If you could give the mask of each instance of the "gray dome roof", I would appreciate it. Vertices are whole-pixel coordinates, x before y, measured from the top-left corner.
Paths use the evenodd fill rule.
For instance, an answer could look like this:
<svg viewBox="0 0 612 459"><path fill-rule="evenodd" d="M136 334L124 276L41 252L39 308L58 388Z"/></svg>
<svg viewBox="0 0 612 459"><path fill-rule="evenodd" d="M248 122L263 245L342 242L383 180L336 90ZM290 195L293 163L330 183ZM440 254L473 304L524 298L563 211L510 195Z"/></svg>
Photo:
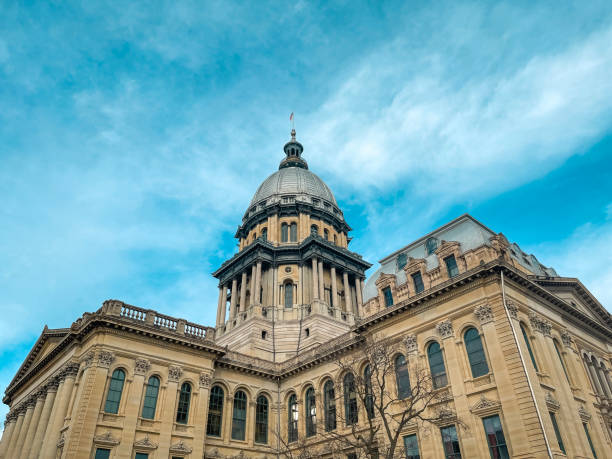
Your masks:
<svg viewBox="0 0 612 459"><path fill-rule="evenodd" d="M306 169L301 167L283 167L268 177L258 188L251 202L250 206L258 203L263 200L267 200L273 197L280 197L286 195L306 195L324 200L332 204L337 207L336 201L330 189L318 176Z"/></svg>

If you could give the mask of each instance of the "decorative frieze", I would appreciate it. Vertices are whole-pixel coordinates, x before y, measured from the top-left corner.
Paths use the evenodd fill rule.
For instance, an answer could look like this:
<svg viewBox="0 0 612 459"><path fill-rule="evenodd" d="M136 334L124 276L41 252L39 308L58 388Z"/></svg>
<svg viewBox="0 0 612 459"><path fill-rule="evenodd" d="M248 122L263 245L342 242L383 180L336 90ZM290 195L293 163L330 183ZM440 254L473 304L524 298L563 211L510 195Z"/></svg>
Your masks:
<svg viewBox="0 0 612 459"><path fill-rule="evenodd" d="M573 339L569 331L564 329L564 330L561 331L561 337L563 344L567 347L571 347L573 340Z"/></svg>
<svg viewBox="0 0 612 459"><path fill-rule="evenodd" d="M181 377L183 373L183 371L181 367L177 366L170 366L168 370L168 380L174 382L178 382Z"/></svg>
<svg viewBox="0 0 612 459"><path fill-rule="evenodd" d="M487 304L483 305L475 307L474 313L481 323L481 324L485 324L490 322L494 320L492 310L492 308Z"/></svg>
<svg viewBox="0 0 612 459"><path fill-rule="evenodd" d="M417 350L417 338L415 334L409 334L404 337L403 342L406 349L407 353L415 353Z"/></svg>
<svg viewBox="0 0 612 459"><path fill-rule="evenodd" d="M454 335L454 331L450 319L448 319L441 322L436 325L436 330L440 336L444 339L453 337Z"/></svg>
<svg viewBox="0 0 612 459"><path fill-rule="evenodd" d="M518 319L518 307L512 302L508 300L506 300L506 308L511 317L511 318Z"/></svg>
<svg viewBox="0 0 612 459"><path fill-rule="evenodd" d="M100 351L98 355L98 365L102 367L108 368L112 364L115 359L115 357L113 353L108 351Z"/></svg>
<svg viewBox="0 0 612 459"><path fill-rule="evenodd" d="M136 374L143 375L145 375L150 369L151 365L149 361L150 360L140 358L135 360L135 366L134 370Z"/></svg>

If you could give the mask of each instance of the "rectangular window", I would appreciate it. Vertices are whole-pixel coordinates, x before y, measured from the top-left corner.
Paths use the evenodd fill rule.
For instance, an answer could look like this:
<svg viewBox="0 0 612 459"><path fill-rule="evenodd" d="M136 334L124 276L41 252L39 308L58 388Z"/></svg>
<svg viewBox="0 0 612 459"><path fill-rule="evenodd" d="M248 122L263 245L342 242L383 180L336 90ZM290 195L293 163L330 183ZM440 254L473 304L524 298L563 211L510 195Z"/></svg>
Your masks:
<svg viewBox="0 0 612 459"><path fill-rule="evenodd" d="M135 459L148 459L149 456L148 453L138 453L138 451L135 455Z"/></svg>
<svg viewBox="0 0 612 459"><path fill-rule="evenodd" d="M445 456L445 459L461 459L460 447L457 434L456 427L453 425L441 429L441 434Z"/></svg>
<svg viewBox="0 0 612 459"><path fill-rule="evenodd" d="M599 457L597 455L589 432L587 423L583 423L584 430L589 444L591 450L593 455L594 459L596 459Z"/></svg>
<svg viewBox="0 0 612 459"><path fill-rule="evenodd" d="M508 459L510 458L499 416L495 415L489 417L483 418L483 424L489 447L491 459Z"/></svg>
<svg viewBox="0 0 612 459"><path fill-rule="evenodd" d="M97 448L96 451L95 455L95 459L109 459L110 457L110 452L112 452L108 449Z"/></svg>
<svg viewBox="0 0 612 459"><path fill-rule="evenodd" d="M420 455L418 447L417 437L416 434L411 434L413 435L403 436L406 459L420 459Z"/></svg>
<svg viewBox="0 0 612 459"><path fill-rule="evenodd" d="M444 259L446 265L449 278L456 277L459 273L458 268L454 254L450 256L445 258Z"/></svg>
<svg viewBox="0 0 612 459"><path fill-rule="evenodd" d="M383 289L383 292L385 304L386 307L389 307L393 305L393 298L392 293L390 287L387 287Z"/></svg>
<svg viewBox="0 0 612 459"><path fill-rule="evenodd" d="M424 290L424 286L421 273L420 272L416 272L411 275L414 283L415 291L417 294L423 291Z"/></svg>
<svg viewBox="0 0 612 459"><path fill-rule="evenodd" d="M566 451L564 445L556 419L555 415L553 412L549 412L553 426L558 445L561 451L566 455Z"/></svg>

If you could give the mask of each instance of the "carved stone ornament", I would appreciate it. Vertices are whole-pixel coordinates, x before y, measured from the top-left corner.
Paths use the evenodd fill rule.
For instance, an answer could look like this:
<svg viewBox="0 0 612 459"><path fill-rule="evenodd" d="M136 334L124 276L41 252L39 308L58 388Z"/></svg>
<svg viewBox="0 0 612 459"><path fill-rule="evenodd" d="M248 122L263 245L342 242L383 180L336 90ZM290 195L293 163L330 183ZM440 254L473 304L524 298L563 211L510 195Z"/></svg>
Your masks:
<svg viewBox="0 0 612 459"><path fill-rule="evenodd" d="M546 336L551 336L552 324L552 323L547 320L543 319L542 319L540 324L541 332Z"/></svg>
<svg viewBox="0 0 612 459"><path fill-rule="evenodd" d="M450 338L454 336L454 331L450 319L448 319L441 322L436 325L436 329L438 333L443 339Z"/></svg>
<svg viewBox="0 0 612 459"><path fill-rule="evenodd" d="M114 355L112 352L104 351L100 351L98 355L98 362L99 366L108 368L112 363L115 359Z"/></svg>
<svg viewBox="0 0 612 459"><path fill-rule="evenodd" d="M542 318L535 313L531 312L529 315L530 323L531 321L532 328L538 331L546 336L550 336L552 325L548 320Z"/></svg>
<svg viewBox="0 0 612 459"><path fill-rule="evenodd" d="M484 324L488 323L492 321L493 321L493 317L492 308L487 304L483 305L481 305L475 308L474 313L481 323Z"/></svg>
<svg viewBox="0 0 612 459"><path fill-rule="evenodd" d="M184 443L183 440L178 441L180 442L174 444L170 446L170 450L169 448L170 453L184 454L188 454L192 452L192 448L191 448Z"/></svg>
<svg viewBox="0 0 612 459"><path fill-rule="evenodd" d="M199 381L200 387L204 388L208 388L211 386L212 382L212 374L209 372L202 372L199 377Z"/></svg>
<svg viewBox="0 0 612 459"><path fill-rule="evenodd" d="M545 398L545 401L549 410L554 412L559 410L560 406L560 402L554 398L550 392L547 392L547 394Z"/></svg>
<svg viewBox="0 0 612 459"><path fill-rule="evenodd" d="M141 439L134 442L134 447L139 449L140 450L154 450L158 448L158 444L151 442L148 435L145 436L145 437Z"/></svg>
<svg viewBox="0 0 612 459"><path fill-rule="evenodd" d="M499 401L492 400L488 399L482 394L478 402L475 403L469 410L474 414L480 416L492 413L499 412L501 409L501 405Z"/></svg>
<svg viewBox="0 0 612 459"><path fill-rule="evenodd" d="M183 373L182 368L177 366L170 366L168 370L168 377L169 381L176 382L178 382L181 377Z"/></svg>
<svg viewBox="0 0 612 459"><path fill-rule="evenodd" d="M582 404L578 410L578 413L580 417L583 422L587 422L591 419L591 415L589 413L584 407Z"/></svg>
<svg viewBox="0 0 612 459"><path fill-rule="evenodd" d="M149 370L151 366L150 362L148 360L144 359L136 359L135 362L135 372L136 374L145 375Z"/></svg>
<svg viewBox="0 0 612 459"><path fill-rule="evenodd" d="M64 433L61 433L60 437L56 445L58 449L59 448L63 448L65 441Z"/></svg>
<svg viewBox="0 0 612 459"><path fill-rule="evenodd" d="M94 443L98 445L107 446L114 446L118 445L120 441L114 437L113 436L110 430L107 430L104 434L94 437Z"/></svg>
<svg viewBox="0 0 612 459"><path fill-rule="evenodd" d="M506 302L506 307L511 317L515 319L518 319L518 308L515 304L508 300Z"/></svg>
<svg viewBox="0 0 612 459"><path fill-rule="evenodd" d="M415 334L405 335L403 342L407 352L412 353L417 351L417 339Z"/></svg>
<svg viewBox="0 0 612 459"><path fill-rule="evenodd" d="M89 353L85 354L82 360L83 363L85 368L89 367L92 363L95 357L95 356L94 352L87 352Z"/></svg>
<svg viewBox="0 0 612 459"><path fill-rule="evenodd" d="M571 347L573 340L572 336L571 335L568 330L562 330L561 333L561 337L563 344L567 347Z"/></svg>
<svg viewBox="0 0 612 459"><path fill-rule="evenodd" d="M216 448L209 452L211 453L207 452L205 454L205 458L216 459L214 458L219 458L222 456L219 454L219 450Z"/></svg>

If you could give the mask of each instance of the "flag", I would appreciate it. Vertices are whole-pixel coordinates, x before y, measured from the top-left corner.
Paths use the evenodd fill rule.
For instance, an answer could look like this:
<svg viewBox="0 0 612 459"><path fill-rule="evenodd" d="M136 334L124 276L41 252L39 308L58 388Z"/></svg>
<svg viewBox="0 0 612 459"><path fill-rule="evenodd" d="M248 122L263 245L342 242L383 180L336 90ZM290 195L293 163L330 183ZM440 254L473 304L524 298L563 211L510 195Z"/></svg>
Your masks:
<svg viewBox="0 0 612 459"><path fill-rule="evenodd" d="M294 116L294 115L293 111L290 116L290 121L292 121Z"/></svg>

